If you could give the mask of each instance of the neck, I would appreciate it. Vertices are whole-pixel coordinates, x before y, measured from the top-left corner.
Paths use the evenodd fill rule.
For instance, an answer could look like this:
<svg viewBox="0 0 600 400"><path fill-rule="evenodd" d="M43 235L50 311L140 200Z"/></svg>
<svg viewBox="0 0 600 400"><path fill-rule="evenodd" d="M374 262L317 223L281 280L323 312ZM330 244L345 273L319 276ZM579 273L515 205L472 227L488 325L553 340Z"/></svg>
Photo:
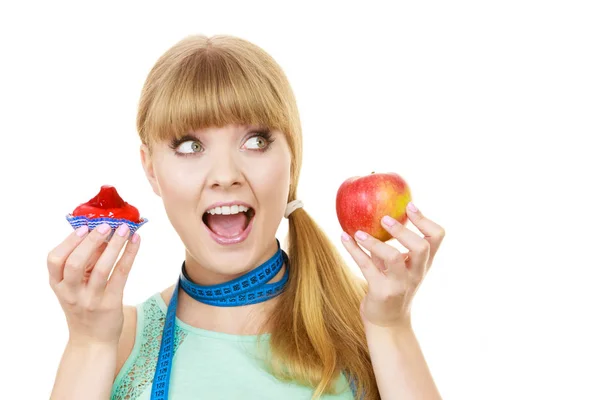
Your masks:
<svg viewBox="0 0 600 400"><path fill-rule="evenodd" d="M177 313L179 319L192 326L213 331L242 335L253 335L258 334L279 300L279 296L260 303L230 307L220 307L203 303L193 298L180 288L179 293L179 305ZM252 264L242 265L237 268L229 268L232 272L228 274L209 270L200 266L190 255L186 253L185 269L190 280L199 285L207 286L228 282L237 278L264 263L275 254L278 248L276 241L269 249ZM281 269L268 283L272 283L280 281L285 273L288 266L284 265ZM266 326L267 331L271 329Z"/></svg>
<svg viewBox="0 0 600 400"><path fill-rule="evenodd" d="M186 273L195 284L206 286L221 284L235 279L243 275L267 261L275 254L278 249L277 241L273 241L262 254L254 255L238 255L235 251L225 250L216 253L221 260L222 265L214 269L207 268L194 259L190 253L186 251L185 260ZM248 261L239 262L240 259Z"/></svg>

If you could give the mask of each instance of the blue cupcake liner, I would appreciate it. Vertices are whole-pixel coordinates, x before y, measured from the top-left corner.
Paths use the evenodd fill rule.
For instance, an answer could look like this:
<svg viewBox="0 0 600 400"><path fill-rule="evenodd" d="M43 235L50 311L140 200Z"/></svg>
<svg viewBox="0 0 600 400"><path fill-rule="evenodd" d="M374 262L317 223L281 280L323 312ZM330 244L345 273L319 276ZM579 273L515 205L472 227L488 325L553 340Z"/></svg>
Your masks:
<svg viewBox="0 0 600 400"><path fill-rule="evenodd" d="M90 231L94 229L101 224L106 223L111 227L111 232L108 237L107 240L111 238L117 228L124 223L128 224L130 231L130 235L132 235L149 220L145 218L141 218L141 222L137 223L124 219L104 217L96 218L88 218L85 216L73 216L69 214L65 217L74 230L80 227L87 225Z"/></svg>

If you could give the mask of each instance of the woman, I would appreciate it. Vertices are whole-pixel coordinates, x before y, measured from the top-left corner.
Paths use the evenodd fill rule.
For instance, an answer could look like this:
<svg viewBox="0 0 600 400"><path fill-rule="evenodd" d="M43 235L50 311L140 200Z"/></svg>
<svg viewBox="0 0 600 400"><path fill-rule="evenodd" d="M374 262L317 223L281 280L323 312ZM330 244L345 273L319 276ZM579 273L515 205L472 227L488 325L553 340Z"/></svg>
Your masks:
<svg viewBox="0 0 600 400"><path fill-rule="evenodd" d="M122 306L124 285L142 240L124 225L105 243L110 228L78 229L48 254L48 265L51 285L66 314L70 335L53 387L52 399L284 399L433 399L439 396L410 324L410 303L444 236L443 228L423 216L412 204L407 207L409 218L424 234L424 238L388 217L380 223L410 251L406 254L359 231L353 239L343 232L342 242L365 276L359 280L344 264L336 249L296 198L302 155L301 125L292 89L278 64L260 48L244 40L229 36L193 36L180 41L162 56L151 71L143 87L137 120L143 168L154 191L164 201L165 211L187 250L178 282L135 306ZM275 235L283 216L289 219L289 250L283 251Z"/></svg>

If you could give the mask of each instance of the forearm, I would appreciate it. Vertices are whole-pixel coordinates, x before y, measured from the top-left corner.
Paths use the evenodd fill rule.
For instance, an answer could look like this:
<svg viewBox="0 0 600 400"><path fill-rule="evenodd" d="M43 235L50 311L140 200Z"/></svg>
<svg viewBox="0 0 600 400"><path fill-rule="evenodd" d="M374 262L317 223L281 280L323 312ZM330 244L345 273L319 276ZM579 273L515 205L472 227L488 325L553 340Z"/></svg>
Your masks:
<svg viewBox="0 0 600 400"><path fill-rule="evenodd" d="M413 330L410 326L399 328L385 328L374 326L366 326L367 339L378 387L382 400L410 399L429 400L437 400L441 398Z"/></svg>
<svg viewBox="0 0 600 400"><path fill-rule="evenodd" d="M50 400L109 400L117 361L117 345L102 345L80 344L69 342L66 347L59 365Z"/></svg>

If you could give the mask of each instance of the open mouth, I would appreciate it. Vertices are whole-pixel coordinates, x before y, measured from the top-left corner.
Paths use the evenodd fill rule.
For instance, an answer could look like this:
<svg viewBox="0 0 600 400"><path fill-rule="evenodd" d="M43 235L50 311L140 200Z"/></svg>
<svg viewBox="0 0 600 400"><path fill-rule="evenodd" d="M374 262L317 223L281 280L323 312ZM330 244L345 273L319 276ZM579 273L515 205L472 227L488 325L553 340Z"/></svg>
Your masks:
<svg viewBox="0 0 600 400"><path fill-rule="evenodd" d="M217 207L217 210L211 210L204 213L202 219L207 228L216 235L223 238L235 238L241 236L246 230L255 215L254 209L250 208L244 211L237 209L235 206L226 210L221 210L221 207Z"/></svg>

